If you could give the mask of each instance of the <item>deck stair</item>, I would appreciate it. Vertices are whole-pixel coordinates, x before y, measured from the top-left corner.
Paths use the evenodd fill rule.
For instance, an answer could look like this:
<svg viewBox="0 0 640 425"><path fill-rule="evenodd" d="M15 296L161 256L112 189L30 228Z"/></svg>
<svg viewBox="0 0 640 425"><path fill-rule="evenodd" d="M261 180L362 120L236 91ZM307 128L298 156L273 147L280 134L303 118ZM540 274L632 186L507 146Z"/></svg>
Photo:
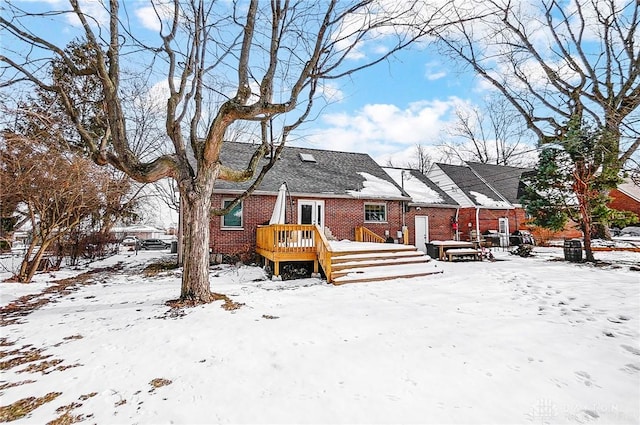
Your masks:
<svg viewBox="0 0 640 425"><path fill-rule="evenodd" d="M372 244L380 247L375 247L370 244L364 249L358 248L356 243L353 250L349 249L331 252L331 283L338 285L348 283L386 280L424 276L436 273L434 267L427 264L431 259L411 245Z"/></svg>

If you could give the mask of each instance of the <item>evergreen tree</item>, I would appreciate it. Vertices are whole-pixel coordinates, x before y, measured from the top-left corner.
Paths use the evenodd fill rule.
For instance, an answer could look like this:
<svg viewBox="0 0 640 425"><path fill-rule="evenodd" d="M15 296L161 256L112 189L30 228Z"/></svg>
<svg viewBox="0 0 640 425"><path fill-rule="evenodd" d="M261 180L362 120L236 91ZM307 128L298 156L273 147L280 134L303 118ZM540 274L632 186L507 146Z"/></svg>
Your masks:
<svg viewBox="0 0 640 425"><path fill-rule="evenodd" d="M597 225L623 225L636 219L632 213L616 211L607 206L609 200L607 193L622 181L616 171L606 166L617 151L607 131L601 128L594 128L574 117L568 122L568 130L558 143L549 145L542 150L536 172L524 179L527 187L522 201L525 205L528 213L533 216L533 224L553 230L562 230L570 219L577 222L584 236L584 245L587 261L594 261L591 245L592 228Z"/></svg>

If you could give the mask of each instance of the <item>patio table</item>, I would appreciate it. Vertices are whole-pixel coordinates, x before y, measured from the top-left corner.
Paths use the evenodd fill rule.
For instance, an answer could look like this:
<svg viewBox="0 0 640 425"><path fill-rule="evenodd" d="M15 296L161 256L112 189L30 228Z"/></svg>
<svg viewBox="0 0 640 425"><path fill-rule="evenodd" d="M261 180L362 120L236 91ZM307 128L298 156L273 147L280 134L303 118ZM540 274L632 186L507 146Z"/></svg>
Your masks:
<svg viewBox="0 0 640 425"><path fill-rule="evenodd" d="M437 240L429 242L433 245L439 247L439 255L438 260L447 260L446 252L448 249L457 248L476 248L476 244L473 242L464 241L446 240L443 241Z"/></svg>

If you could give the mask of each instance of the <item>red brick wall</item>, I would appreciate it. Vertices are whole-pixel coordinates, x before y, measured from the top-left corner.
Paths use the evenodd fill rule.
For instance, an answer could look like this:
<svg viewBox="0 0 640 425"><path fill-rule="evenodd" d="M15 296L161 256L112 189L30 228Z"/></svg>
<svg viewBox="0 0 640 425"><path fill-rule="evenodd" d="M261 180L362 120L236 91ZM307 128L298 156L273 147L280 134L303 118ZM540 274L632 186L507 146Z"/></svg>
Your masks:
<svg viewBox="0 0 640 425"><path fill-rule="evenodd" d="M325 224L337 239L344 239L355 240L355 228L359 226L364 226L380 236L384 237L387 230L394 239L397 231L401 230L401 203L397 201L363 200L361 199L327 199L325 202ZM387 221L384 223L378 223L364 222L364 206L369 203L379 204L378 203L386 204L387 208Z"/></svg>
<svg viewBox="0 0 640 425"><path fill-rule="evenodd" d="M258 225L267 224L270 219L275 204L276 196L251 196L245 199L243 207L243 229L222 229L222 217L218 216L212 216L210 223L210 247L213 254L219 253L234 255L238 254L242 255L254 252L256 240L256 230ZM212 207L217 208L221 208L223 199L233 199L233 196L222 196L217 194L213 196Z"/></svg>
<svg viewBox="0 0 640 425"><path fill-rule="evenodd" d="M428 216L429 235L429 240L450 240L454 238L454 233L452 225L452 217L455 217L456 208L427 208L423 207L419 210L412 206L407 213L405 218L409 234L409 244L415 244L415 216Z"/></svg>
<svg viewBox="0 0 640 425"><path fill-rule="evenodd" d="M612 199L609 204L610 207L621 211L631 211L635 213L640 219L640 202L634 199L622 192L614 188L609 194Z"/></svg>
<svg viewBox="0 0 640 425"><path fill-rule="evenodd" d="M508 218L509 224L509 232L512 233L517 230L522 229L526 229L526 221L524 209L518 208L517 209L505 210L480 209L478 217L480 234L484 233L488 230L499 230L499 219L504 217ZM470 230L476 230L476 212L475 208L461 208L459 214L459 226L462 233L461 239L468 239ZM471 227L468 226L471 222Z"/></svg>
<svg viewBox="0 0 640 425"><path fill-rule="evenodd" d="M539 228L532 226L530 230L538 242L545 245L548 241L575 238L581 238L583 235L576 222L569 221L563 230L558 232L554 232L543 228ZM623 211L632 211L640 218L640 203L619 190L615 189L608 194L612 199L609 203L609 207Z"/></svg>
<svg viewBox="0 0 640 425"><path fill-rule="evenodd" d="M377 234L384 237L385 231L389 231L390 235L395 238L397 231L401 230L401 203L397 201L389 201L354 199L325 199L325 224L337 239L355 240L355 227L363 225ZM255 195L245 199L243 207L243 229L221 229L222 217L212 216L210 223L210 230L211 234L210 245L213 254L246 254L255 251L257 225L267 224L270 218L275 204L276 196ZM387 223L364 223L364 207L365 203L382 203L387 205ZM286 222L297 223L298 198L293 197L293 209L287 200ZM213 198L212 204L215 208L222 206L222 199L231 199L231 197L216 194Z"/></svg>
<svg viewBox="0 0 640 425"><path fill-rule="evenodd" d="M398 201L388 201L353 199L325 199L325 224L337 239L355 240L355 228L362 225L384 238L386 230L395 240L402 227L402 203ZM221 229L221 217L213 216L210 223L211 237L210 245L213 253L234 254L246 255L255 251L257 225L267 224L271 216L277 196L255 195L244 200L243 213L243 229L237 230ZM429 216L429 240L445 240L454 238L451 220L455 215L455 208L412 208L405 212L404 221L407 227L410 244L415 244L415 215ZM509 232L525 228L525 213L523 209L507 210L493 210L481 209L479 217L480 231L482 233L488 230L498 230L498 218L509 217ZM364 223L364 207L365 203L383 203L387 205L387 223ZM469 239L469 230L468 223L472 223L471 229L475 230L476 213L474 208L461 208L459 212L459 228L462 240ZM297 223L298 198L293 198L293 209L288 202L286 216L288 222ZM222 198L229 199L228 196L215 195L213 201L215 207L222 206Z"/></svg>

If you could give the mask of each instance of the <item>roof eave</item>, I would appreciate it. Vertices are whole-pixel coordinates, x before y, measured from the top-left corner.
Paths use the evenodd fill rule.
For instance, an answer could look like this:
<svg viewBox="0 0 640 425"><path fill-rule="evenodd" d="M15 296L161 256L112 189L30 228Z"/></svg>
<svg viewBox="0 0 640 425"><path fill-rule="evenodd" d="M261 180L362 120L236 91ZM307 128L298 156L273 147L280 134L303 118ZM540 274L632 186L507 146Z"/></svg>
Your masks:
<svg viewBox="0 0 640 425"><path fill-rule="evenodd" d="M290 196L298 198L319 198L342 199L368 199L375 200L377 199L387 201L407 201L411 199L407 197L397 196L378 197L376 196L369 196L365 195L357 197L350 194L326 193L290 192ZM228 195L239 195L245 192L243 190L223 189L216 189L212 192L215 194ZM250 195L267 196L277 196L278 192L276 191L264 191L256 190Z"/></svg>
<svg viewBox="0 0 640 425"><path fill-rule="evenodd" d="M417 202L409 202L408 205L409 207L440 208L460 208L460 205L448 204L429 203Z"/></svg>

